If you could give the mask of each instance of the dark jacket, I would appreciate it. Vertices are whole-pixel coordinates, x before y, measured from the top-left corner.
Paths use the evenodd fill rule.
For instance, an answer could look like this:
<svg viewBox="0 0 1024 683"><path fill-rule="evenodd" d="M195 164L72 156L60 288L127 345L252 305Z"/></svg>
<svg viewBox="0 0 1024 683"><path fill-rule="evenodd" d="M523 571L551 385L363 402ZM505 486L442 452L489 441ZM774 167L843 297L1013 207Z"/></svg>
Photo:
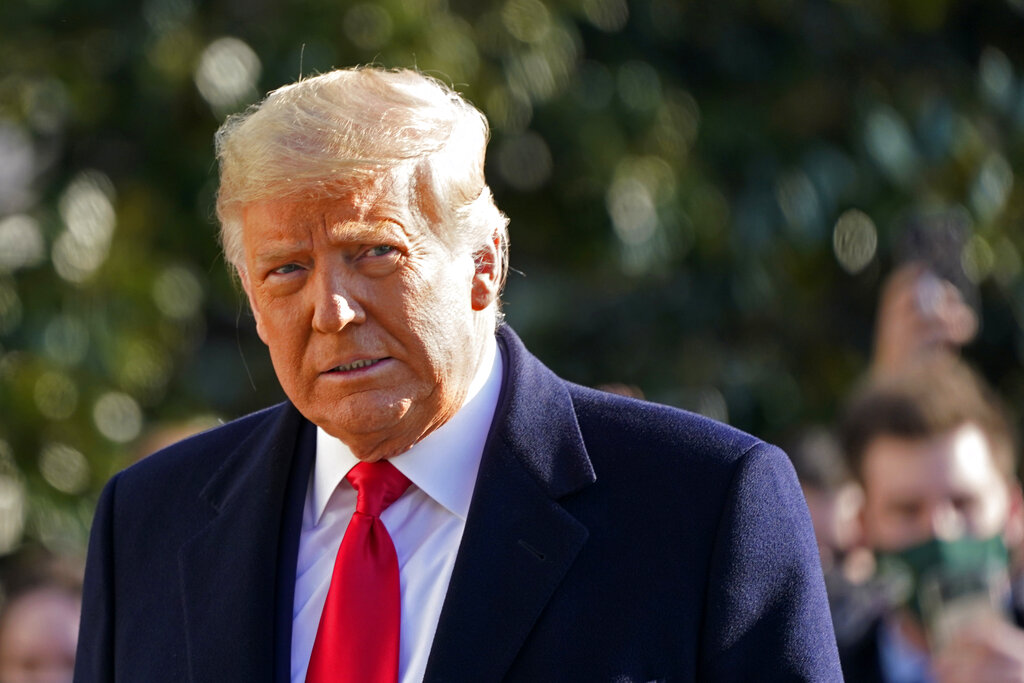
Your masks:
<svg viewBox="0 0 1024 683"><path fill-rule="evenodd" d="M465 530L426 669L427 681L705 681L840 680L838 659L810 520L790 463L781 451L737 430L680 410L595 391L562 381L530 354L507 327L497 335L505 366L503 388L483 456ZM287 402L176 444L112 478L99 502L90 544L76 681L264 682L287 680L295 565L302 506L314 452L314 428Z"/></svg>

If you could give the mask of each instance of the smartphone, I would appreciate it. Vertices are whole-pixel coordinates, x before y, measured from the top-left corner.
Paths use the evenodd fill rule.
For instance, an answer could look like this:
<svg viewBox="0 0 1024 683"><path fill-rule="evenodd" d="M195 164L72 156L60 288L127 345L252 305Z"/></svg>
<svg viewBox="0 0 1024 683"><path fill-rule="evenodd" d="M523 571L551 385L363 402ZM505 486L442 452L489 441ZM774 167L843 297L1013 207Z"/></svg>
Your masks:
<svg viewBox="0 0 1024 683"><path fill-rule="evenodd" d="M971 233L971 221L965 210L949 210L914 214L907 220L896 247L895 256L899 264L914 262L923 264L936 277L956 285L964 301L980 316L980 297L977 286L967 275L963 265L963 255ZM935 281L924 278L922 284L923 303L927 306L928 288L934 289Z"/></svg>

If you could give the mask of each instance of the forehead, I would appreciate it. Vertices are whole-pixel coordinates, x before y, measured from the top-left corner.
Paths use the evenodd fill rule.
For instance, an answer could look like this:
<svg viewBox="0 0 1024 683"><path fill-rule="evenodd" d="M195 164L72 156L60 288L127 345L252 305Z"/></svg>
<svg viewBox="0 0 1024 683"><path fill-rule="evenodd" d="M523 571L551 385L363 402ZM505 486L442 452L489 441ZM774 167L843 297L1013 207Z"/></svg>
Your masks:
<svg viewBox="0 0 1024 683"><path fill-rule="evenodd" d="M980 428L973 424L965 424L955 429L929 438L911 439L886 435L879 436L870 443L865 451L863 463L863 482L867 497L910 496L933 497L971 494L984 495L999 490L1004 484L989 442Z"/></svg>
<svg viewBox="0 0 1024 683"><path fill-rule="evenodd" d="M250 250L257 243L271 239L288 241L308 238L312 233L328 231L336 236L356 232L360 234L392 230L396 227L411 237L425 231L423 222L411 203L411 191L407 176L396 172L379 175L360 185L310 197L269 199L250 203L242 211L243 239Z"/></svg>

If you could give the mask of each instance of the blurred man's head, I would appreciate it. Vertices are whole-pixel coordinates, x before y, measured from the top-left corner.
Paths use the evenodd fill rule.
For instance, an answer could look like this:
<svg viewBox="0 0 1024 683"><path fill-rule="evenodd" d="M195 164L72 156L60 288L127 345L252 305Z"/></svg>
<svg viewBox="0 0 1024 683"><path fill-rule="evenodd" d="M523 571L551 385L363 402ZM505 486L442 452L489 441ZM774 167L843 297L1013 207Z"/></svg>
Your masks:
<svg viewBox="0 0 1024 683"><path fill-rule="evenodd" d="M837 565L858 541L858 517L863 496L859 484L853 478L843 458L840 446L832 433L822 428L809 428L786 446L786 452L790 455L809 509L823 566L826 572Z"/></svg>
<svg viewBox="0 0 1024 683"><path fill-rule="evenodd" d="M70 683L73 673L81 607L80 594L76 588L56 581L47 581L28 586L10 595L0 614L0 680L4 683Z"/></svg>
<svg viewBox="0 0 1024 683"><path fill-rule="evenodd" d="M941 358L912 366L905 371L873 381L854 396L847 409L842 426L842 440L853 471L862 483L864 494L862 520L865 543L881 552L899 551L934 539L951 540L963 537L984 539L1009 534L1008 541L1016 542L1020 532L1020 492L1015 473L1015 446L1012 430L996 398L973 371L957 359Z"/></svg>

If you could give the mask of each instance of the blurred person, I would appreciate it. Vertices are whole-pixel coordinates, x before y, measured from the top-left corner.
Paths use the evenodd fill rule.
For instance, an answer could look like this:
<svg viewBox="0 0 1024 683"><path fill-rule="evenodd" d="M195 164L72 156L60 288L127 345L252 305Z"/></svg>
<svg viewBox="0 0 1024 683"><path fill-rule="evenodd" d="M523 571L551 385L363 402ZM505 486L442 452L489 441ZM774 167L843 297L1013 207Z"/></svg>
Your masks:
<svg viewBox="0 0 1024 683"><path fill-rule="evenodd" d="M838 660L810 521L788 458L777 448L704 417L566 383L535 359L501 318L499 296L507 266L507 220L495 205L482 173L488 129L483 115L449 88L414 71L365 68L334 71L281 88L244 114L229 119L216 136L221 179L217 204L226 256L236 271L288 401L171 446L112 478L99 501L90 543L76 681L400 681L839 680Z"/></svg>
<svg viewBox="0 0 1024 683"><path fill-rule="evenodd" d="M786 449L792 461L809 509L823 567L826 571L826 576L834 570L844 574L843 565L856 548L860 537L859 516L863 495L859 484L850 473L838 442L830 431L821 426L805 429Z"/></svg>
<svg viewBox="0 0 1024 683"><path fill-rule="evenodd" d="M1021 492L1015 472L1015 438L997 398L970 367L952 355L934 355L884 377L874 377L855 393L845 411L841 428L842 444L865 493L861 521L865 544L876 553L878 584L889 591L890 606L859 638L839 644L845 676L849 681L936 681L940 683L1002 681L1024 681L1024 634L1021 611L1010 589L1007 548L1021 542L1023 520Z"/></svg>
<svg viewBox="0 0 1024 683"><path fill-rule="evenodd" d="M862 631L878 610L878 597L863 587L874 570L872 554L861 544L860 515L864 495L859 483L850 472L836 436L826 427L816 426L803 429L787 444L786 451L790 456L808 506L818 545L836 636L841 642Z"/></svg>
<svg viewBox="0 0 1024 683"><path fill-rule="evenodd" d="M19 587L9 590L0 613L0 682L5 683L68 683L72 680L81 609L81 597L80 586L54 577L35 579Z"/></svg>

